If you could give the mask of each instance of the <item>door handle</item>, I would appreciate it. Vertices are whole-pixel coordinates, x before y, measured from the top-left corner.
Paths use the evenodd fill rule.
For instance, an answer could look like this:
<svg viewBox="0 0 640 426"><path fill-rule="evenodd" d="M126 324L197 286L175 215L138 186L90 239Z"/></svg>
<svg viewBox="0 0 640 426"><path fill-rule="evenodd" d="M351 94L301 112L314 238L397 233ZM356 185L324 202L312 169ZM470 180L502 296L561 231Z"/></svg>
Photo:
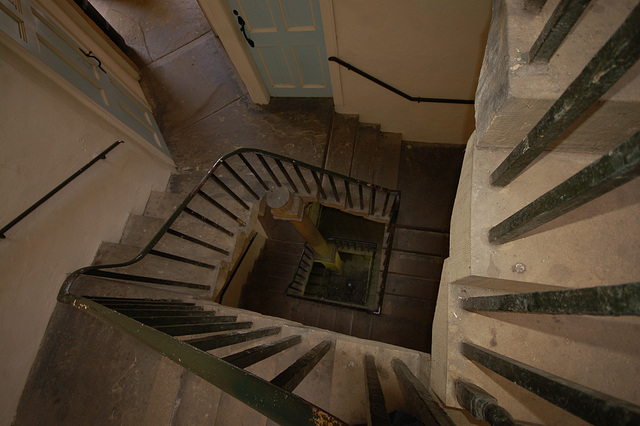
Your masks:
<svg viewBox="0 0 640 426"><path fill-rule="evenodd" d="M238 24L240 25L240 31L241 31L250 47L254 48L255 44L253 40L252 40L248 37L245 29L246 23L242 17L239 14L237 10L233 10L234 15L238 16L237 17Z"/></svg>
<svg viewBox="0 0 640 426"><path fill-rule="evenodd" d="M98 63L97 67L105 73L107 72L103 69L101 60L97 57L94 55L92 51L86 52L81 48L78 49L86 56L86 57L94 59L98 62Z"/></svg>

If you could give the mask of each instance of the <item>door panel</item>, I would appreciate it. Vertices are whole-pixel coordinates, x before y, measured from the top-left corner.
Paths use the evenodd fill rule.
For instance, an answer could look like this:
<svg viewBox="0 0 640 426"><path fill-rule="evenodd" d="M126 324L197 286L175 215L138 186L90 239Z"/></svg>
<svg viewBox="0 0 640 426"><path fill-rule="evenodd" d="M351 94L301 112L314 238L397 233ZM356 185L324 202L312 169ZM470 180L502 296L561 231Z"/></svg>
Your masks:
<svg viewBox="0 0 640 426"><path fill-rule="evenodd" d="M294 88L296 87L289 62L286 57L287 56L284 48L280 46L268 46L264 47L256 47L256 50L260 56L262 66L264 67L268 81L272 87L279 88Z"/></svg>
<svg viewBox="0 0 640 426"><path fill-rule="evenodd" d="M231 9L238 12L238 28L240 32L240 22L244 21L246 34L255 44L255 48L249 48L255 63L271 96L278 97L332 97L324 39L319 10L318 0L228 0Z"/></svg>
<svg viewBox="0 0 640 426"><path fill-rule="evenodd" d="M318 46L291 46L300 80L302 88L321 88L326 86L327 84L324 73L322 71L322 64L323 58Z"/></svg>
<svg viewBox="0 0 640 426"><path fill-rule="evenodd" d="M279 0L284 26L287 31L315 31L316 29L314 13L312 4L310 0L306 1L294 0Z"/></svg>
<svg viewBox="0 0 640 426"><path fill-rule="evenodd" d="M237 0L237 7L231 7L237 10L247 23L248 32L277 32L277 28L273 13L268 0Z"/></svg>

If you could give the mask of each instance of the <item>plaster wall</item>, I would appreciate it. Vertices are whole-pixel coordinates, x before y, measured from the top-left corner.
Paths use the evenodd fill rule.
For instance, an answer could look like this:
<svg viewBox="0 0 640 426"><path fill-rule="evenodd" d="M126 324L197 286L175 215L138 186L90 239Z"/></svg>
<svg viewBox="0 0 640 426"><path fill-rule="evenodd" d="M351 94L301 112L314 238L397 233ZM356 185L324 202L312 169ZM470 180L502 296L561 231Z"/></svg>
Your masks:
<svg viewBox="0 0 640 426"><path fill-rule="evenodd" d="M482 61L491 15L491 0L473 1L462 0L446 1L406 0L391 2L379 0L323 0L323 19L327 41L327 53L338 57L412 96L464 99L473 99ZM336 111L340 113L359 114L361 122L381 123L381 131L402 133L404 140L451 144L465 144L474 128L473 105L419 103L411 102L330 61ZM334 15L334 35L328 25L330 12Z"/></svg>
<svg viewBox="0 0 640 426"><path fill-rule="evenodd" d="M117 242L129 214L141 214L151 190L163 190L173 167L172 161L155 150L144 149L145 142L110 119L107 115L89 107L85 97L38 63L0 43L0 153L0 224L5 224L116 140L126 141L9 231L5 240L0 240L0 326L0 395L0 424L9 424L13 418L20 396L56 301L56 294L67 274L90 263L101 240Z"/></svg>

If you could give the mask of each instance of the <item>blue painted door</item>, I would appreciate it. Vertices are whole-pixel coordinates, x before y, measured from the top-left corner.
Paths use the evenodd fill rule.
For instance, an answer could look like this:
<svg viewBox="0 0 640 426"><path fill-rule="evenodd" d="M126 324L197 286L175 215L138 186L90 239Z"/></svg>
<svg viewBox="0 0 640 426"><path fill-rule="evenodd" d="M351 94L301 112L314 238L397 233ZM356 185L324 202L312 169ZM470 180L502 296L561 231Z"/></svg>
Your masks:
<svg viewBox="0 0 640 426"><path fill-rule="evenodd" d="M249 49L266 86L273 97L332 97L324 37L318 0L227 0L237 21L239 31L244 30L249 45L254 44Z"/></svg>

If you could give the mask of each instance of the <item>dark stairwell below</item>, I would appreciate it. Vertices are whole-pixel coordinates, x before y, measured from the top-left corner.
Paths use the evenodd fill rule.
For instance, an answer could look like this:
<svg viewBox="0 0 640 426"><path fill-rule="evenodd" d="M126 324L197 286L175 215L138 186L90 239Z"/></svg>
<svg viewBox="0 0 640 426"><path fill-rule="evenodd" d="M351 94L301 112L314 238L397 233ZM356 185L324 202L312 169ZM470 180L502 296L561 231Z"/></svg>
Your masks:
<svg viewBox="0 0 640 426"><path fill-rule="evenodd" d="M336 150L335 143L345 146L344 139L336 141L336 136L354 138L350 148L350 160L338 164L337 171L381 185L402 190L401 201L381 313L375 314L344 307L286 296L285 292L296 271L305 242L288 221L275 220L267 213L264 222L269 238L243 290L240 307L254 311L353 336L392 344L425 352L431 352L431 330L443 261L448 256L449 222L464 152L461 148L399 141L399 136L379 132L377 127L359 124L355 117L335 115L331 141L329 143L326 167L330 169L336 162L332 155Z"/></svg>

